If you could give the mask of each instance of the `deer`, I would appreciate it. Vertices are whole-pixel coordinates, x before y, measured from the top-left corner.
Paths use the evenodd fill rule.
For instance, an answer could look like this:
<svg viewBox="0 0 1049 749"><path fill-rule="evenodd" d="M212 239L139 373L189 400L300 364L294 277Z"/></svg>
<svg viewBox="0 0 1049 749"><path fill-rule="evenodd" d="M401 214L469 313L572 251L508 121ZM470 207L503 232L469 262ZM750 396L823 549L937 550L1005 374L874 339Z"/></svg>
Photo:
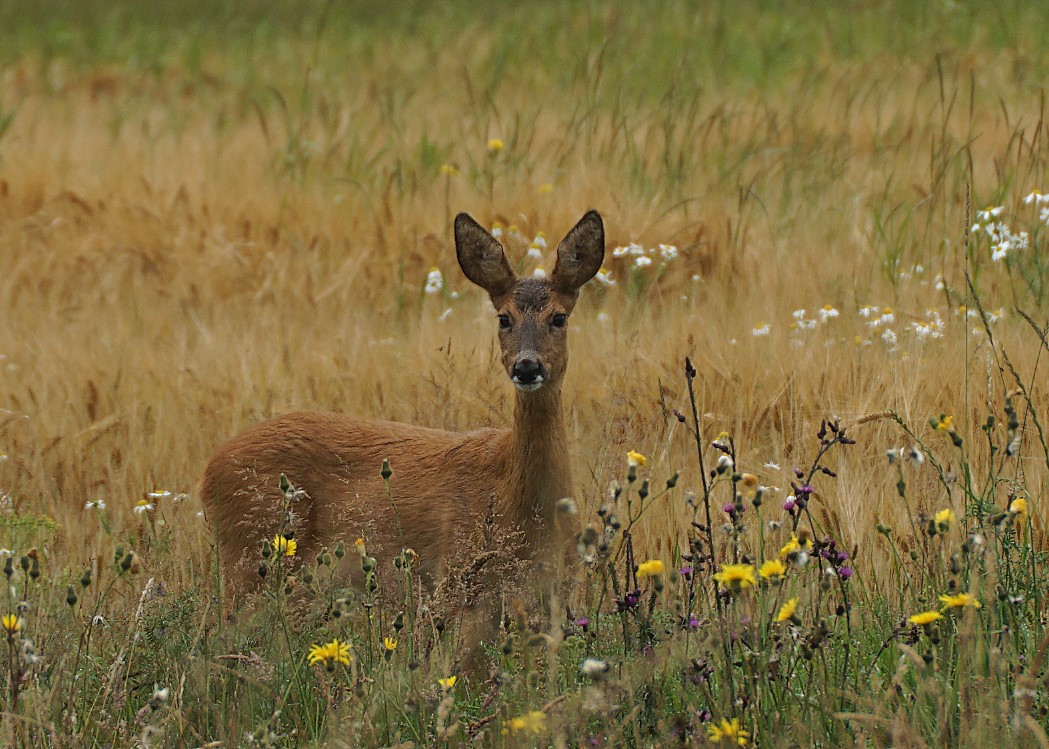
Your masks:
<svg viewBox="0 0 1049 749"><path fill-rule="evenodd" d="M411 547L417 555L420 579L431 586L455 553L456 529L480 522L488 512L501 527L519 530L520 542L514 553L524 561L535 560L554 545L557 503L573 495L561 393L568 362L568 323L582 288L601 268L605 251L603 220L597 211L591 210L568 232L557 248L555 267L548 277L518 277L499 241L468 214L460 212L453 223L457 260L466 278L486 291L496 312L501 363L516 391L511 427L452 432L416 425L317 411L293 412L251 427L217 449L207 465L199 488L207 519L214 525L226 598L248 595L259 587L259 549L281 529L281 474L299 490L287 535L295 535L298 556L308 559L341 541L362 537L372 557L389 560ZM390 493L379 468L386 460L392 473Z"/></svg>

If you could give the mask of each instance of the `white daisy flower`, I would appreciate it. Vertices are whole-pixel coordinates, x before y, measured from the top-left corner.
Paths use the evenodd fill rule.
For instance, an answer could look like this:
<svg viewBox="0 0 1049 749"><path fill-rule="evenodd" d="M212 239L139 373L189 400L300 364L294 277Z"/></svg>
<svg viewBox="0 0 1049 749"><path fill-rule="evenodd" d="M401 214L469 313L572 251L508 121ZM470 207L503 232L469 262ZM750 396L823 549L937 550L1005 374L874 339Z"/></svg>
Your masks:
<svg viewBox="0 0 1049 749"><path fill-rule="evenodd" d="M752 335L756 337L768 336L770 332L771 327L770 323L766 322L752 328Z"/></svg>
<svg viewBox="0 0 1049 749"><path fill-rule="evenodd" d="M443 276L441 272L438 268L431 268L427 276L424 292L430 295L438 293L444 286Z"/></svg>

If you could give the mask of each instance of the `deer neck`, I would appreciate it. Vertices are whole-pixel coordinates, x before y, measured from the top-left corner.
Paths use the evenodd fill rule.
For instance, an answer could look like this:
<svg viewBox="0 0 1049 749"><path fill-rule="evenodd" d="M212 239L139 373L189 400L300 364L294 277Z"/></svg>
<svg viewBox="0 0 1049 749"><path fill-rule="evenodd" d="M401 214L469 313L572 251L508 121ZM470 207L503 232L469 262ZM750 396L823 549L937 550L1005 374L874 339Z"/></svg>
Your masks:
<svg viewBox="0 0 1049 749"><path fill-rule="evenodd" d="M502 511L505 521L522 529L527 545L534 547L553 530L556 504L560 499L571 495L571 478L559 385L552 385L533 392L517 392L513 425L508 437L506 481Z"/></svg>

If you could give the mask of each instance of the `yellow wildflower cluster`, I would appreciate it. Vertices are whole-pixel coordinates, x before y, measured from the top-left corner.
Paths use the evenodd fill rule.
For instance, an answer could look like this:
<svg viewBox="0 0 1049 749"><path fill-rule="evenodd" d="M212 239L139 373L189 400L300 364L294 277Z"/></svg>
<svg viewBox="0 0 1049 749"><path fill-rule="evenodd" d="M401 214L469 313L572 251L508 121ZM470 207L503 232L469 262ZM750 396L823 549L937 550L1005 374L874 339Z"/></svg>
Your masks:
<svg viewBox="0 0 1049 749"><path fill-rule="evenodd" d="M278 534L273 537L272 544L273 550L279 555L283 555L289 557L295 556L297 548L297 543L294 539Z"/></svg>
<svg viewBox="0 0 1049 749"><path fill-rule="evenodd" d="M312 645L309 650L308 655L308 662L310 665L319 664L324 664L330 668L334 667L335 663L341 663L345 665L350 665L350 653L348 644L343 642L338 639L335 639L329 643L321 645Z"/></svg>
<svg viewBox="0 0 1049 749"><path fill-rule="evenodd" d="M776 623L781 623L788 620L794 616L799 600L796 596L785 602L781 607L772 620Z"/></svg>
<svg viewBox="0 0 1049 749"><path fill-rule="evenodd" d="M742 590L757 584L756 570L754 566L749 564L723 564L720 571L713 576L715 580L732 589Z"/></svg>
<svg viewBox="0 0 1049 749"><path fill-rule="evenodd" d="M731 721L723 719L716 723L712 723L707 730L708 739L713 743L720 743L725 740L730 744L734 744L738 746L746 746L748 742L749 732L743 729L738 718L733 718Z"/></svg>
<svg viewBox="0 0 1049 749"><path fill-rule="evenodd" d="M662 560L656 559L651 559L639 565L637 571L637 577L642 578L659 575L662 575L665 571L665 566Z"/></svg>
<svg viewBox="0 0 1049 749"><path fill-rule="evenodd" d="M545 732L547 724L547 715L542 711L532 711L523 715L511 719L508 724L510 730L516 733L521 732L539 735Z"/></svg>

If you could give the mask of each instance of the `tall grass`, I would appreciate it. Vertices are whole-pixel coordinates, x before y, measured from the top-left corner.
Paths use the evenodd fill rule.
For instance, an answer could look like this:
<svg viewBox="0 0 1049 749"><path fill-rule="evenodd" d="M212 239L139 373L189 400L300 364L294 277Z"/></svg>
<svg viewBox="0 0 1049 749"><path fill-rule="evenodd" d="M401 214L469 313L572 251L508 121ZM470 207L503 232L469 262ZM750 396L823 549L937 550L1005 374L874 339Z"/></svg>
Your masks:
<svg viewBox="0 0 1049 749"><path fill-rule="evenodd" d="M1044 12L1037 5L843 4L772 10L765 3L605 5L568 2L473 10L470 5L290 4L2 4L0 62L0 498L0 544L12 551L8 608L24 622L8 639L5 737L32 745L264 743L455 743L482 732L489 742L704 742L708 727L733 718L761 745L979 743L1006 733L1019 744L1044 742L1042 556L1046 465L1041 359L1045 346L1044 220L1025 196L1049 185L1043 114ZM278 586L253 618L228 622L214 596L213 540L192 490L211 449L248 424L294 408L326 408L456 429L507 423L512 394L497 367L489 303L458 274L448 226L459 209L502 227L522 273L552 262L526 256L535 235L558 236L589 206L601 209L609 231L608 284L592 283L574 315L566 398L579 512L597 533L564 616L521 611L491 654L503 677L437 685L453 669L454 620L441 632L422 615L394 634L395 610L370 624L361 591L343 591L322 572L362 562L348 537L345 557L322 564L304 600ZM717 594L720 563L777 558L796 520L814 542L848 552L852 579L828 576L818 548L782 582ZM922 628L904 622L949 592L972 592L983 605ZM307 648L338 637L352 645L352 667L308 666ZM977 211L998 206L1011 234L1027 231L1028 247L1005 252ZM822 423L843 424L850 439L815 462ZM815 491L803 515L781 509L801 479ZM608 486L615 478L631 493L613 502L620 525L606 537ZM640 451L650 463L628 487L623 453ZM386 588L408 585L391 560L375 560ZM654 493L677 470L681 478L660 500L636 496L647 477ZM797 621L769 622L787 596L799 598ZM637 579L633 561L662 560L666 573ZM767 488L757 509L740 482L745 473ZM707 472L727 453L735 466L711 479ZM945 508L955 515L941 533L934 519ZM711 491L712 523L696 512ZM444 286L424 291L434 267Z"/></svg>

